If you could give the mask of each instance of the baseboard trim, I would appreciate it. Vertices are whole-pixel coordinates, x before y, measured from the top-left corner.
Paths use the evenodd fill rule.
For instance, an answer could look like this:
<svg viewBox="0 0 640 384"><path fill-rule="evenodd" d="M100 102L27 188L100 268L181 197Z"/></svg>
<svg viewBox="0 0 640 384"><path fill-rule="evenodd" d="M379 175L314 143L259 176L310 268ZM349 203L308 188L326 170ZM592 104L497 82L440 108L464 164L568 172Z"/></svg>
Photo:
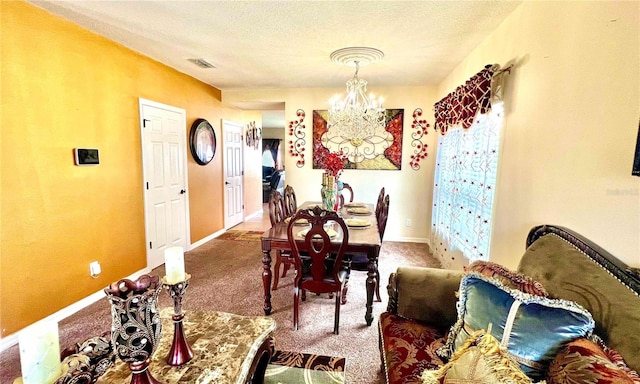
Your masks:
<svg viewBox="0 0 640 384"><path fill-rule="evenodd" d="M430 241L428 238L410 237L386 237L383 239L387 241L402 242L425 243L430 245Z"/></svg>
<svg viewBox="0 0 640 384"><path fill-rule="evenodd" d="M190 245L189 250L192 250L219 236L225 232L226 232L226 229L222 229Z"/></svg>
<svg viewBox="0 0 640 384"><path fill-rule="evenodd" d="M245 217L244 221L246 221L264 213L264 210L262 209L259 210Z"/></svg>
<svg viewBox="0 0 640 384"><path fill-rule="evenodd" d="M62 309L47 317L36 322L35 324L43 322L59 322L86 307L105 297L104 291L100 290ZM2 352L18 343L18 335L32 325L29 325L21 330L0 339L0 352ZM131 280L135 280L141 275L149 273L152 269L146 268L138 271L126 278Z"/></svg>

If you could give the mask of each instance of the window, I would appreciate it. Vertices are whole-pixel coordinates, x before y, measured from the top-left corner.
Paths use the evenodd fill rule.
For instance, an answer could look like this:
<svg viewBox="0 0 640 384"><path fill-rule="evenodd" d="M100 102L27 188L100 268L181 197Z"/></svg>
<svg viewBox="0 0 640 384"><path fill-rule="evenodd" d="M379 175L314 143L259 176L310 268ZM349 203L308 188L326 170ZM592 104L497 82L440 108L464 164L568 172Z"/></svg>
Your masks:
<svg viewBox="0 0 640 384"><path fill-rule="evenodd" d="M470 262L477 260L489 260L492 218L492 211L496 181L500 131L503 113L502 103L494 103L491 111L485 114L478 114L470 128L465 130L460 125L447 131L445 135L439 136L434 185L431 244L434 253L441 261L444 267L449 267L453 264L465 263L459 258L464 257Z"/></svg>

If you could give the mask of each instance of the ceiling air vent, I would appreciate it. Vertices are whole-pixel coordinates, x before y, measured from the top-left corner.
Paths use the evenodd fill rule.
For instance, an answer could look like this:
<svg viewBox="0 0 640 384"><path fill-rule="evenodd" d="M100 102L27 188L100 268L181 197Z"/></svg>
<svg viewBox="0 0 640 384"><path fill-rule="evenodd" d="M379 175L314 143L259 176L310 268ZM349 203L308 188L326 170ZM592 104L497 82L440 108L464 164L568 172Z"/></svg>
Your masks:
<svg viewBox="0 0 640 384"><path fill-rule="evenodd" d="M202 58L191 58L187 60L197 65L202 68L208 69L211 68L215 68L215 66L206 60Z"/></svg>

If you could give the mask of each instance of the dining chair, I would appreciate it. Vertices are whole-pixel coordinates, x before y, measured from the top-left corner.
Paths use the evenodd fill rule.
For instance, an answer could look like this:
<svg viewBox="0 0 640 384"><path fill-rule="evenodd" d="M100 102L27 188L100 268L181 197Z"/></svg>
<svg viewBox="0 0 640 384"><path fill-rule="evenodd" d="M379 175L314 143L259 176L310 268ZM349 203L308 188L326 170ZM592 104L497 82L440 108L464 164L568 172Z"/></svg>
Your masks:
<svg viewBox="0 0 640 384"><path fill-rule="evenodd" d="M381 243L383 238L386 227L389 207L389 195L384 194L385 190L383 186L380 192L376 209L376 220L378 224L378 231ZM366 253L354 253L344 256L348 263L351 271L363 271L368 272L369 260ZM376 301L381 302L380 289L380 275L377 262L375 263L375 272L376 282L375 287Z"/></svg>
<svg viewBox="0 0 640 384"><path fill-rule="evenodd" d="M353 202L354 198L354 193L352 187L347 183L343 183L343 187L342 191L339 195L339 207L343 207L345 202L344 193L345 190L348 190L350 193L350 197L349 202Z"/></svg>
<svg viewBox="0 0 640 384"><path fill-rule="evenodd" d="M287 185L284 190L284 208L285 216L289 217L293 215L297 210L297 202L295 192L293 188L289 185Z"/></svg>
<svg viewBox="0 0 640 384"><path fill-rule="evenodd" d="M299 322L299 303L301 294L303 302L306 298L306 290L317 294L330 293L335 294L335 307L334 334L339 334L340 307L347 292L348 275L349 271L343 267L343 259L349 239L349 232L344 221L336 212L325 210L318 206L298 211L291 219L288 226L287 233L295 264L296 272L294 287L293 329L297 331ZM330 253L332 238L342 235L337 252ZM306 220L310 226L301 227L295 223L302 220ZM305 256L304 264L301 254L304 250ZM329 256L336 257L330 259Z"/></svg>
<svg viewBox="0 0 640 384"><path fill-rule="evenodd" d="M275 256L274 271L273 275L274 279L273 283L272 290L277 290L280 277L286 277L287 272L294 264L294 263L291 253L286 251L276 250ZM284 221L287 217L283 196L279 192L274 190L270 194L268 203L269 211L269 216L272 227L279 223ZM282 275L280 276L280 267L283 266Z"/></svg>
<svg viewBox="0 0 640 384"><path fill-rule="evenodd" d="M382 187L379 193L376 206L375 213L377 219L381 210L383 202L385 195L385 187Z"/></svg>

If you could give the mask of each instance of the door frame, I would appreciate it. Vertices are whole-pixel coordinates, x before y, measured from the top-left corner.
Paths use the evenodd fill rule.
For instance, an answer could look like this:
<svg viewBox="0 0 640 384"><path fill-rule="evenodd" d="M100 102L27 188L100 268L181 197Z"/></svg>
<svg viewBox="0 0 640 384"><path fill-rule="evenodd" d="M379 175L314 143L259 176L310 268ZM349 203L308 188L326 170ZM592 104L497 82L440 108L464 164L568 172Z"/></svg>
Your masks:
<svg viewBox="0 0 640 384"><path fill-rule="evenodd" d="M225 134L226 136L225 126L231 126L239 129L241 138L240 149L240 160L242 163L241 171L242 199L241 206L242 204L242 218L240 222L235 224L234 225L244 222L245 217L244 206L245 201L244 180L244 128L242 124L233 121L222 119L221 122L222 142L223 150L223 185L222 183L223 191L223 225L225 230L226 230L232 227L227 220L227 206L228 208L227 195L225 189L225 184L227 177L227 152L225 147L226 143Z"/></svg>
<svg viewBox="0 0 640 384"><path fill-rule="evenodd" d="M187 191L184 195L185 203L185 223L184 227L186 244L185 251L191 250L190 221L190 211L188 173L187 161L188 161L187 133L186 118L186 110L184 109L142 98L139 98L139 121L141 145L142 186L144 218L146 267L149 268L149 255L150 251L149 242L147 207L148 202L145 185L146 181L145 174L145 166L146 152L143 138L144 134L144 129L143 106L148 106L160 109L164 109L179 113L182 117L182 125L181 144L183 148L182 165L183 170L184 186Z"/></svg>

